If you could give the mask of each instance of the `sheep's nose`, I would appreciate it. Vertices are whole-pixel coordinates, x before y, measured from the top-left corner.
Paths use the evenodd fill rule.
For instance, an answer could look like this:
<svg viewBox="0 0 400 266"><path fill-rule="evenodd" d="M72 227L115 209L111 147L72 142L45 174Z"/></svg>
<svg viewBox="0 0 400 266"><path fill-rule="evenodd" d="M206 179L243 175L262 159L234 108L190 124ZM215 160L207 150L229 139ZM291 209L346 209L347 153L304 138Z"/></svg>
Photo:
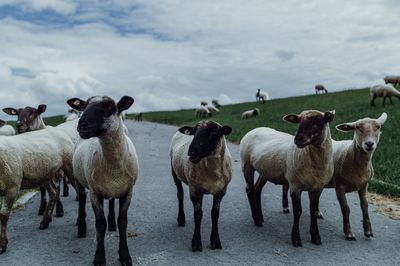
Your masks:
<svg viewBox="0 0 400 266"><path fill-rule="evenodd" d="M298 142L304 140L304 136L300 135L296 135L295 138L295 142Z"/></svg>
<svg viewBox="0 0 400 266"><path fill-rule="evenodd" d="M368 148L372 148L374 146L374 142L372 141L366 141L365 144Z"/></svg>
<svg viewBox="0 0 400 266"><path fill-rule="evenodd" d="M17 120L16 123L16 127L18 128L22 126L22 122L19 120Z"/></svg>

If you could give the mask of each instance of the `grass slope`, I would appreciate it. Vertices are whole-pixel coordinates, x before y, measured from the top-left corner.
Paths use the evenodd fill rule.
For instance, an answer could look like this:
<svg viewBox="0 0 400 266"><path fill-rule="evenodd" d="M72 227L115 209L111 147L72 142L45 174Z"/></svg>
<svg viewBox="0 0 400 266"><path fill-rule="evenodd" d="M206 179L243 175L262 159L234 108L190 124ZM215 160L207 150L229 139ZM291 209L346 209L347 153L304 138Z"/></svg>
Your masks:
<svg viewBox="0 0 400 266"><path fill-rule="evenodd" d="M273 100L269 101L265 104L258 104L254 102L222 106L221 113L214 116L212 119L222 124L229 124L233 129L233 133L227 138L233 142L238 143L245 133L256 127L265 126L270 127L293 134L296 132L296 125L284 122L282 118L285 114L292 113L297 113L307 109L315 109L323 111L330 110L336 110L336 116L334 122L330 125L333 138L337 140L348 139L352 139L353 133L342 133L337 131L334 126L340 123L355 121L360 118L367 117L378 118L384 111L388 113L388 120L382 128L382 133L380 142L377 150L374 155L373 162L375 170L375 180L370 183L370 189L382 194L400 196L400 169L398 166L398 156L400 148L399 136L398 136L400 125L400 102L394 97L394 104L387 103L385 107L381 107L382 99L375 100L377 107L370 107L369 89L358 89L318 95L312 95ZM194 110L190 109L188 110L152 112L143 114L144 120L149 121L177 125L194 125L197 121ZM256 107L260 109L261 115L252 119L246 120L241 120L241 115L243 111L255 108Z"/></svg>

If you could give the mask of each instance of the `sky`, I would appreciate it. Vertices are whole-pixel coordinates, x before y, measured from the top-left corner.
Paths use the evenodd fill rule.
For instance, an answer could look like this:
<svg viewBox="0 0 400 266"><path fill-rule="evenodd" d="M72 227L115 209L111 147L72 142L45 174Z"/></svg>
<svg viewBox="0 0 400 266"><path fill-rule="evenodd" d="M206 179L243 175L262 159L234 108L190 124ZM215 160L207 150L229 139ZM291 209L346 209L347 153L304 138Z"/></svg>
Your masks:
<svg viewBox="0 0 400 266"><path fill-rule="evenodd" d="M255 101L255 93L259 87L273 98L279 98L314 93L314 84L321 83L330 91L364 87L382 83L385 75L400 74L400 21L399 17L400 3L396 0L270 0L204 0L200 1L180 0L83 0L0 0L0 107L15 107L36 106L43 103L48 105L45 115L65 114L67 109L66 100L72 97L87 98L94 95L108 95L118 100L125 95L130 95L136 100L129 112L139 112L157 110L172 110L195 107L203 100L217 99L223 104L250 101ZM0 114L1 119L11 119L5 114Z"/></svg>

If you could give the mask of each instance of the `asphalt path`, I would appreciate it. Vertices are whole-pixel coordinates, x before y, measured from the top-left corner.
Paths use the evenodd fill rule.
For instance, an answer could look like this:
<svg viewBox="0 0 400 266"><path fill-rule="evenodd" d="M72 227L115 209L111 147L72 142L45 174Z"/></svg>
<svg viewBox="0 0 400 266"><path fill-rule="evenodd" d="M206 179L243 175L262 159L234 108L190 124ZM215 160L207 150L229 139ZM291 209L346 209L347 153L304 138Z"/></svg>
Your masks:
<svg viewBox="0 0 400 266"><path fill-rule="evenodd" d="M209 250L209 240L211 229L211 214L212 196L206 195L203 202L203 215L202 230L203 252L191 252L191 240L194 227L192 206L188 194L188 188L184 187L185 197L186 227L178 227L176 219L178 207L176 189L170 173L169 156L169 148L171 137L177 131L176 127L144 122L127 122L129 134L136 146L140 167L139 177L134 189L133 199L129 210L128 225L128 244L134 263L138 265L399 265L400 237L400 221L396 221L374 212L374 206L370 204L370 214L374 235L372 239L365 238L363 233L360 208L357 193L348 194L352 228L357 237L357 241L345 241L342 231L342 216L333 189L326 189L321 195L320 208L325 218L318 223L323 246L312 245L308 231L309 225L308 196L304 192L302 199L303 213L300 223L300 231L303 242L303 248L293 248L291 242L292 214L281 213L281 187L268 183L263 191L264 227L256 227L253 223L245 191L245 184L241 171L238 145L228 144L234 161L233 177L222 203L219 224L220 234L223 250ZM88 230L86 239L78 239L75 223L78 207L73 190L70 196L62 199L65 210L65 217L54 219L47 230L38 230L40 218L37 214L39 203L39 195L35 196L26 206L14 212L9 219L9 243L7 252L0 256L0 265L90 265L95 251L95 223L89 200L87 206L87 220ZM118 256L118 232L106 233L106 257L108 265L119 265Z"/></svg>

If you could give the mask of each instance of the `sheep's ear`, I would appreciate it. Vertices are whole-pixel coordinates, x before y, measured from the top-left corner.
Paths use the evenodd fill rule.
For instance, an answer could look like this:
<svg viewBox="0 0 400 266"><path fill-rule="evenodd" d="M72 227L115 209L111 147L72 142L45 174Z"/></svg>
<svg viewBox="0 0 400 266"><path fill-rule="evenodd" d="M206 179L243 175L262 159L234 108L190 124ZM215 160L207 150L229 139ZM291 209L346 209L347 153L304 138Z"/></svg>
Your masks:
<svg viewBox="0 0 400 266"><path fill-rule="evenodd" d="M0 119L0 127L4 126L6 123L5 121Z"/></svg>
<svg viewBox="0 0 400 266"><path fill-rule="evenodd" d="M343 123L345 124L340 124L336 126L336 129L339 131L344 132L348 132L352 131L356 129L356 127L354 123Z"/></svg>
<svg viewBox="0 0 400 266"><path fill-rule="evenodd" d="M1 109L4 110L2 111L9 115L18 115L19 111L18 110L14 108L8 107L9 108L5 108Z"/></svg>
<svg viewBox="0 0 400 266"><path fill-rule="evenodd" d="M379 118L378 117L377 122L381 125L382 125L386 122L387 118L387 113L385 112L383 112Z"/></svg>
<svg viewBox="0 0 400 266"><path fill-rule="evenodd" d="M37 109L39 114L40 114L44 113L47 107L45 104L39 104Z"/></svg>
<svg viewBox="0 0 400 266"><path fill-rule="evenodd" d="M333 121L335 116L335 110L331 111L328 111L324 113L324 119L326 123L329 123Z"/></svg>
<svg viewBox="0 0 400 266"><path fill-rule="evenodd" d="M85 107L86 109L87 102L78 98L72 98L68 100L67 99L67 104L72 108L79 111L84 111Z"/></svg>
<svg viewBox="0 0 400 266"><path fill-rule="evenodd" d="M287 114L289 115L285 115L282 119L285 121L293 123L300 123L301 119L299 115L295 114Z"/></svg>
<svg viewBox="0 0 400 266"><path fill-rule="evenodd" d="M220 131L221 135L227 135L231 134L232 130L233 129L229 126L224 125L224 126L221 127L219 131Z"/></svg>
<svg viewBox="0 0 400 266"><path fill-rule="evenodd" d="M180 128L177 130L183 134L188 135L194 135L195 131L195 128L194 127L184 126Z"/></svg>
<svg viewBox="0 0 400 266"><path fill-rule="evenodd" d="M118 113L120 113L125 110L126 110L131 107L131 105L134 103L134 99L132 97L128 96L123 96L117 104Z"/></svg>

